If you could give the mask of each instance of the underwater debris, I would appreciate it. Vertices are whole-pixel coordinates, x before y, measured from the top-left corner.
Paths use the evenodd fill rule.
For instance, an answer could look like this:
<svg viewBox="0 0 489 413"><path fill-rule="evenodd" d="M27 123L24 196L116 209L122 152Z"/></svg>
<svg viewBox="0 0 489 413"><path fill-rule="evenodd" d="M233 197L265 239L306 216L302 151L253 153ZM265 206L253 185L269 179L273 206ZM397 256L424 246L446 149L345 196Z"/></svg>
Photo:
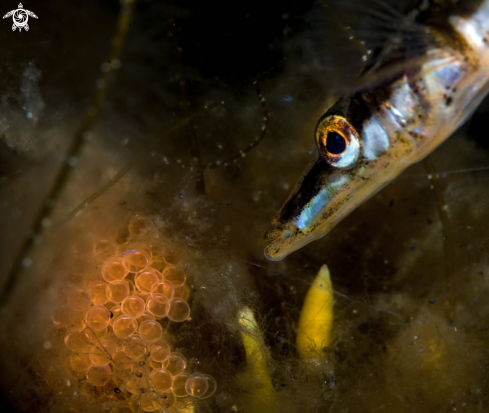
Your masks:
<svg viewBox="0 0 489 413"><path fill-rule="evenodd" d="M92 101L84 116L66 153L50 189L42 202L30 229L22 244L0 292L0 305L4 305L10 294L17 284L21 274L31 259L30 255L36 240L41 238L46 228L50 225L53 206L61 194L73 171L73 167L78 163L78 158L85 144L98 117L107 93L107 88L114 71L118 69L120 64L119 58L128 32L128 23L131 19L135 0L122 0L117 26L117 30L112 40L112 49L109 54L108 62L114 62L108 64L104 63L102 76L98 81L96 91L93 95Z"/></svg>

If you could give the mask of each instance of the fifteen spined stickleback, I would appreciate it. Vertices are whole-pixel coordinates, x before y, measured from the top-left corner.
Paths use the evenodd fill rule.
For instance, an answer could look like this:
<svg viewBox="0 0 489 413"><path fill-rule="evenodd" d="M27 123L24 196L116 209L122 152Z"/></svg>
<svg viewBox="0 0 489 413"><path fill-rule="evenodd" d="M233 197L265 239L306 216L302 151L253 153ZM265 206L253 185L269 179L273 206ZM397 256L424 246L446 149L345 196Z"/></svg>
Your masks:
<svg viewBox="0 0 489 413"><path fill-rule="evenodd" d="M265 256L271 260L280 260L303 246L328 234L337 223L362 203L379 191L410 165L423 159L454 132L472 113L489 91L489 0L477 0L448 5L423 1L398 21L399 33L388 38L384 47L376 52L377 60L371 59L370 66L363 73L364 78L371 77L373 71L387 73L375 82L338 101L318 122L315 135L317 149L306 169L264 236L270 243L265 250ZM410 45L409 38L403 35L406 31L422 33L419 38L425 44ZM404 54L405 66L399 71L399 54Z"/></svg>

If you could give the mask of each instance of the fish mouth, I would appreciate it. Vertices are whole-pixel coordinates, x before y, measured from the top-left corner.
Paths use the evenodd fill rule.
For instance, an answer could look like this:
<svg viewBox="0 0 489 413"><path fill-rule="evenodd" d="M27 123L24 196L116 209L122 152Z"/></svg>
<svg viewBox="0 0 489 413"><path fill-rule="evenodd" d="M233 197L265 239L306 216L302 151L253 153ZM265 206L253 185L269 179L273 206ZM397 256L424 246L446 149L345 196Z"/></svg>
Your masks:
<svg viewBox="0 0 489 413"><path fill-rule="evenodd" d="M360 161L355 167L349 170L339 170L331 167L317 152L281 209L273 219L270 228L265 232L264 238L271 243L265 248L264 254L266 258L272 261L279 261L295 251L314 241L323 237L331 231L340 221L368 198L377 192L397 175L400 171L399 166L390 170L385 164L380 165L373 162Z"/></svg>
<svg viewBox="0 0 489 413"><path fill-rule="evenodd" d="M273 219L270 228L265 232L264 238L271 243L265 248L264 254L266 258L272 261L277 261L281 260L293 252L316 240L325 236L346 216L366 200L379 191L406 167L400 163L391 162L387 159L381 163L360 161L357 166L347 171L337 171L316 154L277 215Z"/></svg>
<svg viewBox="0 0 489 413"><path fill-rule="evenodd" d="M291 253L301 248L309 243L326 235L332 227L330 223L331 219L325 219L328 210L332 211L331 202L340 188L344 187L345 181L344 175L338 175L316 152L302 177L295 186L286 202L273 220L271 227L264 233L264 239L270 242L264 253L266 258L273 261L281 260Z"/></svg>
<svg viewBox="0 0 489 413"><path fill-rule="evenodd" d="M273 261L279 261L281 260L293 252L301 248L311 242L324 236L330 230L312 232L300 230L296 225L292 225L285 229L275 226L271 226L264 234L264 239L271 243L265 248L264 254L267 259Z"/></svg>
<svg viewBox="0 0 489 413"><path fill-rule="evenodd" d="M285 247L290 237L285 231L277 235L277 228L271 227L264 233L264 238L271 243L264 249L264 254L267 259L271 261L279 261L289 254L284 252L289 249ZM301 247L295 248L297 249Z"/></svg>

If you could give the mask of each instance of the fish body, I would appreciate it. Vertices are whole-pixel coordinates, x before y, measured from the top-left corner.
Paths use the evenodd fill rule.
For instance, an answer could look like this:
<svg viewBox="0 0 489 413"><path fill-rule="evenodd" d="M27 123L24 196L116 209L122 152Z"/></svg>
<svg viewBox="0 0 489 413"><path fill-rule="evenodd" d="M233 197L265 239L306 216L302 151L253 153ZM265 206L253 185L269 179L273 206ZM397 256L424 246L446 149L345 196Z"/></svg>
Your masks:
<svg viewBox="0 0 489 413"><path fill-rule="evenodd" d="M321 118L316 129L316 153L282 208L272 222L272 226L265 234L265 238L271 242L265 250L265 256L271 260L280 260L299 248L326 235L342 219L362 203L379 191L410 165L423 159L458 128L476 108L489 90L489 0L479 1L471 12L448 15L443 25L424 26L424 31L432 38L433 46L417 58L420 64L410 65L404 70L374 86L342 99Z"/></svg>

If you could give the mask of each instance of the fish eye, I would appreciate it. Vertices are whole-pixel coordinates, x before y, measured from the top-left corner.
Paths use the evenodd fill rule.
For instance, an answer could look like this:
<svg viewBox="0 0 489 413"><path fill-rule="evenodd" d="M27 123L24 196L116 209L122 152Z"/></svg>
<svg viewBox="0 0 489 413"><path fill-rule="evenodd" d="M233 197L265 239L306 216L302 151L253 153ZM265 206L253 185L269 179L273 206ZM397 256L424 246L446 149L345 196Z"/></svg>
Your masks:
<svg viewBox="0 0 489 413"><path fill-rule="evenodd" d="M326 143L326 149L330 154L337 155L342 154L346 150L347 144L345 137L339 133L335 131L327 132Z"/></svg>
<svg viewBox="0 0 489 413"><path fill-rule="evenodd" d="M344 169L352 167L359 159L361 147L357 132L351 124L343 117L335 115L331 115L321 119L316 129L316 145L322 157L331 165L338 168Z"/></svg>

